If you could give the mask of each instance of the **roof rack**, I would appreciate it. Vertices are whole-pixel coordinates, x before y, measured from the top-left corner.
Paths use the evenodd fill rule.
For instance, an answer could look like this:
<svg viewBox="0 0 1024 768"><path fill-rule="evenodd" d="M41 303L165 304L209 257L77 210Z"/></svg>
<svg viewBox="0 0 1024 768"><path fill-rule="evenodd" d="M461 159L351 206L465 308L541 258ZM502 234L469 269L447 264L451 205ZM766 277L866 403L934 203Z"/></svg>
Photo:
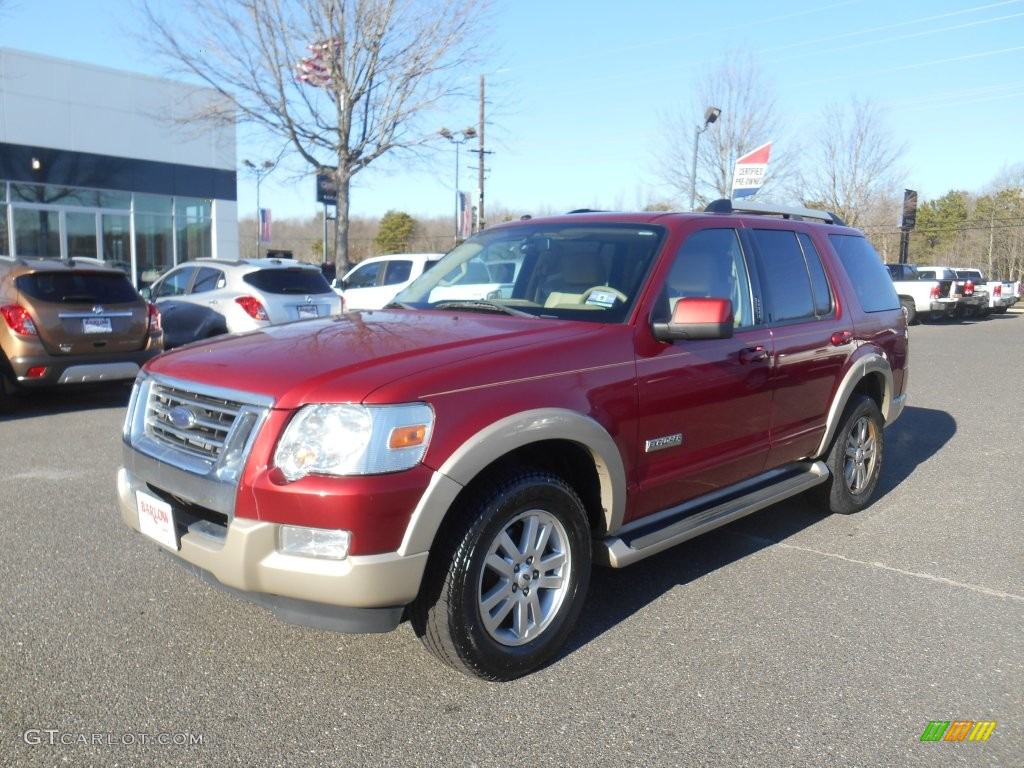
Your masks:
<svg viewBox="0 0 1024 768"><path fill-rule="evenodd" d="M784 206L771 203L739 202L728 199L720 199L710 202L704 211L708 213L750 213L762 215L774 215L789 219L814 219L841 226L845 226L844 222L833 213L799 206Z"/></svg>

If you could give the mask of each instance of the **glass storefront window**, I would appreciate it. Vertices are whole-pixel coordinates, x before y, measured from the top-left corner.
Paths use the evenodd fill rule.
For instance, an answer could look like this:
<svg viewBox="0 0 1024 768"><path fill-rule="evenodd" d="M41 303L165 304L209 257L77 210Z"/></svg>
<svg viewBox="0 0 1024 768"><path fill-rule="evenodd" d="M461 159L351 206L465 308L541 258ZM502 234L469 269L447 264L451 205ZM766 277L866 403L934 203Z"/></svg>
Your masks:
<svg viewBox="0 0 1024 768"><path fill-rule="evenodd" d="M134 209L137 214L144 213L171 215L173 199L169 196L142 194L135 194L134 199Z"/></svg>
<svg viewBox="0 0 1024 768"><path fill-rule="evenodd" d="M40 210L15 208L13 214L15 249L15 255L25 257L46 257L61 258L59 212L54 210Z"/></svg>
<svg viewBox="0 0 1024 768"><path fill-rule="evenodd" d="M139 281L144 285L152 282L161 274L173 265L173 222L171 216L166 216L136 213L135 218L136 252Z"/></svg>
<svg viewBox="0 0 1024 768"><path fill-rule="evenodd" d="M9 256L9 236L7 222L7 209L5 205L0 204L0 256Z"/></svg>
<svg viewBox="0 0 1024 768"><path fill-rule="evenodd" d="M211 202L190 198L177 198L176 203L176 219L178 260L180 262L213 256L212 241Z"/></svg>
<svg viewBox="0 0 1024 768"><path fill-rule="evenodd" d="M129 273L131 269L130 220L129 215L109 214L103 213L102 220L103 256L104 261Z"/></svg>
<svg viewBox="0 0 1024 768"><path fill-rule="evenodd" d="M72 257L83 257L98 258L99 254L98 248L96 226L96 214L68 210L65 214L65 222L67 242L67 256Z"/></svg>

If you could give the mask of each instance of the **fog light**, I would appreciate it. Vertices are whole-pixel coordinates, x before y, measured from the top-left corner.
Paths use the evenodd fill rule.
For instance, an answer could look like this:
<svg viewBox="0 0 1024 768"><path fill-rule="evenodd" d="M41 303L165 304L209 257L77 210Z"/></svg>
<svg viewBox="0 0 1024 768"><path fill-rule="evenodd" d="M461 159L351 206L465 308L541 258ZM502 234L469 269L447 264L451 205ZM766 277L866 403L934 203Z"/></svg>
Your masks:
<svg viewBox="0 0 1024 768"><path fill-rule="evenodd" d="M280 529L278 550L285 554L340 560L347 558L351 536L351 532L344 530L315 528L283 525Z"/></svg>
<svg viewBox="0 0 1024 768"><path fill-rule="evenodd" d="M44 376L47 371L47 367L43 366L35 366L28 369L26 377L30 379L40 378Z"/></svg>

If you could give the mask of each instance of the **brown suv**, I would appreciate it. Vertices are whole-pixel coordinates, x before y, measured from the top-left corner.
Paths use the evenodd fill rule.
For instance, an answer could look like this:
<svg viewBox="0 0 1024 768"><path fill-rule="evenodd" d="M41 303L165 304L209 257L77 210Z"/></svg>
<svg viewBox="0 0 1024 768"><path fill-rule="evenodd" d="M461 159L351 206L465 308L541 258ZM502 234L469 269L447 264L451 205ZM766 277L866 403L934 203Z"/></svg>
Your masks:
<svg viewBox="0 0 1024 768"><path fill-rule="evenodd" d="M24 388L133 379L143 364L163 349L163 334L158 310L142 298L124 273L94 260L0 259L0 410L12 409L16 394Z"/></svg>

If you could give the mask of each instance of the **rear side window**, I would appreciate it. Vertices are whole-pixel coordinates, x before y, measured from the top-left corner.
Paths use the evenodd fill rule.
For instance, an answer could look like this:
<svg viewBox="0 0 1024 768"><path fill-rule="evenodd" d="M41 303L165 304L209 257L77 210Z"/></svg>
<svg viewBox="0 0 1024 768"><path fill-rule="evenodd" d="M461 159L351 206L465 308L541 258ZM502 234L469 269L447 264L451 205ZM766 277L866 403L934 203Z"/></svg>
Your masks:
<svg viewBox="0 0 1024 768"><path fill-rule="evenodd" d="M122 274L108 274L81 272L39 272L20 276L15 281L18 290L33 299L53 303L78 303L111 304L139 302L141 298L127 277Z"/></svg>
<svg viewBox="0 0 1024 768"><path fill-rule="evenodd" d="M776 323L815 318L831 312L831 296L819 256L808 238L790 230L754 229L751 234L757 246L761 264L760 277L764 300L764 318L767 323Z"/></svg>
<svg viewBox="0 0 1024 768"><path fill-rule="evenodd" d="M224 273L220 270L208 267L201 267L198 271L197 275L192 287L192 293L198 293L210 291L222 288L226 285L226 279Z"/></svg>
<svg viewBox="0 0 1024 768"><path fill-rule="evenodd" d="M891 279L879 255L865 238L860 236L831 234L829 240L839 257L850 279L861 307L866 312L873 312L896 309L901 306Z"/></svg>
<svg viewBox="0 0 1024 768"><path fill-rule="evenodd" d="M385 272L384 285L393 285L404 282L410 279L412 267L412 261L408 260L396 260L387 263L387 267Z"/></svg>
<svg viewBox="0 0 1024 768"><path fill-rule="evenodd" d="M320 270L296 268L287 268L283 269L268 269L251 272L244 275L243 280L257 290L272 294L314 294L331 292L331 288Z"/></svg>

